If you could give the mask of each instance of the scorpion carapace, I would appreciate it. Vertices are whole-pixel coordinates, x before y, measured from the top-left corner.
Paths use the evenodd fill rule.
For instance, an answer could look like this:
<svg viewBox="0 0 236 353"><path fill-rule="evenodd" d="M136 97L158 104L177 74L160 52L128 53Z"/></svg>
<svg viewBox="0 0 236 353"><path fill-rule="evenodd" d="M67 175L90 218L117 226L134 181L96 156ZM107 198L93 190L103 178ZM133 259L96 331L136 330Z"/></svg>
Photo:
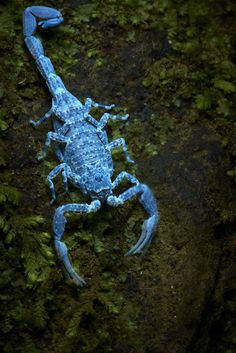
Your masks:
<svg viewBox="0 0 236 353"><path fill-rule="evenodd" d="M86 98L84 105L66 89L60 77L56 74L51 61L45 54L40 40L34 36L38 26L46 29L60 24L63 20L61 13L55 9L43 6L30 6L23 12L23 30L25 43L34 59L39 70L45 80L52 95L52 105L50 109L42 118L37 121L29 120L36 127L53 115L53 131L48 132L43 152L39 159L44 158L52 141L56 141L57 148L55 150L56 155L60 162L49 174L47 178L52 198L51 203L55 201L56 197L53 180L58 174L62 174L65 190L68 191L68 179L85 194L89 195L92 199L91 204L65 204L56 209L52 226L55 239L55 247L67 278L73 281L76 285L82 286L86 283L74 270L69 260L67 247L61 240L64 233L66 221L65 214L70 212L85 213L96 212L104 202L115 207L124 203L137 195L140 202L150 217L144 221L141 235L138 241L125 255L136 254L147 248L151 242L159 218L156 201L152 191L147 185L141 184L135 176L123 171L112 181L113 170L112 151L116 147L121 146L128 162L133 163L128 153L125 141L122 137L109 143L107 133L103 130L109 119L116 120L128 120L128 115L121 116L108 113L103 114L98 122L90 113L91 107L98 107L110 111L115 105L105 105L94 102L91 98ZM113 190L121 183L124 178L134 185L118 196L113 196Z"/></svg>

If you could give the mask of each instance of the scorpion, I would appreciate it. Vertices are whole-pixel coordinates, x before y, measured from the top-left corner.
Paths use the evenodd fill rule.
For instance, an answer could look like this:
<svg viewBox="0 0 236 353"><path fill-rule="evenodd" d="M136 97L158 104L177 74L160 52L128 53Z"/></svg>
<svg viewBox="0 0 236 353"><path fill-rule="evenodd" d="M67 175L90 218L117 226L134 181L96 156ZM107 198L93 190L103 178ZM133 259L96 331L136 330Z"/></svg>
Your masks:
<svg viewBox="0 0 236 353"><path fill-rule="evenodd" d="M61 13L56 9L45 6L32 6L25 9L23 13L23 32L25 44L35 60L38 69L45 80L52 97L52 105L48 112L38 120L30 120L31 125L38 126L52 116L53 131L48 131L43 151L37 159L41 160L45 157L52 141L56 143L55 153L60 162L47 176L51 197L51 204L56 200L56 196L53 179L61 173L63 180L65 191L68 192L68 180L81 190L82 194L90 196L92 200L90 204L71 203L62 205L56 209L53 219L52 226L54 237L55 248L67 279L79 286L83 287L87 282L75 271L69 259L67 246L62 240L66 223L65 213L89 213L98 211L103 203L115 207L122 204L138 195L139 201L149 216L143 223L141 236L135 245L127 252L125 256L142 252L150 245L159 219L157 204L153 193L147 185L139 182L137 178L124 170L112 181L113 172L112 149L121 146L129 164L134 162L129 155L124 138L119 138L109 143L107 134L104 128L109 120L128 120L129 114L123 116L104 113L98 122L90 113L91 107L97 107L110 111L115 105L105 105L97 103L90 98L86 98L84 105L67 90L61 79L56 73L50 59L44 54L44 50L40 40L34 35L38 26L44 29L60 25L64 20ZM113 195L113 191L125 178L133 185L118 196Z"/></svg>

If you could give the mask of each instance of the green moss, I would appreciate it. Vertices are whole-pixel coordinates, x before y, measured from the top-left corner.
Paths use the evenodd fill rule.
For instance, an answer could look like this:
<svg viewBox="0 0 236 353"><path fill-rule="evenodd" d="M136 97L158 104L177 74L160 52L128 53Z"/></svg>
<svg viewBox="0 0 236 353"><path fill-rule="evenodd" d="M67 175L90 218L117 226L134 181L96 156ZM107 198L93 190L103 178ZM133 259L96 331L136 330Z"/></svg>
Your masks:
<svg viewBox="0 0 236 353"><path fill-rule="evenodd" d="M122 296L117 294L115 291L110 290L109 292L100 292L98 296L98 299L100 303L104 305L107 311L111 314L119 314L120 311L122 307L124 300Z"/></svg>
<svg viewBox="0 0 236 353"><path fill-rule="evenodd" d="M8 185L2 184L0 187L0 203L6 203L8 202L13 204L14 205L18 205L19 203L20 194L19 193L16 188L13 187Z"/></svg>
<svg viewBox="0 0 236 353"><path fill-rule="evenodd" d="M163 281L168 277L169 268L175 265L172 246L169 239L173 239L173 227L176 231L175 239L176 248L181 248L181 234L175 221L168 221L168 212L178 213L177 207L168 211L166 205L162 205L163 219L157 251L142 261L135 257L124 259L123 255L137 241L145 214L138 203L132 202L114 210L105 207L96 214L87 216L69 215L64 238L74 266L86 279L87 287L80 291L66 284L59 263L55 255L50 227L54 209L48 207L49 195L44 179L56 162L52 153L45 162L39 163L33 159L43 142L50 125L45 125L40 129L26 128L29 116L47 108L49 96L32 60L23 45L21 18L20 11L30 4L24 1L15 0L2 7L0 37L3 55L0 59L0 70L4 79L0 87L0 127L2 140L0 146L0 164L6 169L1 177L0 196L1 209L0 228L3 233L1 247L1 299L3 303L1 326L6 341L0 343L0 348L5 352L98 352L110 352L116 350L141 352L149 349L160 350L162 339L168 340L158 327L169 308L160 302L157 272ZM92 93L99 96L104 91L102 77L111 80L111 72L104 70L111 68L115 83L110 94L105 92L103 97L112 103L114 99L127 108L117 108L113 111L117 114L129 112L134 106L136 118L123 125L112 123L107 128L113 139L125 135L133 159L146 160L156 155L178 129L180 124L190 123L185 136L181 136L181 141L186 139L192 124L205 119L220 137L221 144L233 158L236 154L234 117L235 111L235 66L232 60L232 39L235 35L231 18L234 4L230 1L224 3L221 9L212 2L174 1L128 0L124 1L106 0L82 5L72 9L70 3L49 1L48 5L61 7L66 20L65 24L49 35L41 33L46 52L66 84L71 84L81 100L92 89ZM144 52L140 68L140 83L127 69L136 59L139 63L138 52L132 58L132 50L139 46L143 34L147 34L161 30L167 34L170 47L168 54L157 58L151 51ZM57 178L56 183L58 198L56 206L70 202L89 202L72 185L69 195L62 196L63 185ZM127 165L123 154L118 150L114 154L116 172L126 169L132 173L139 168ZM219 222L235 222L235 206L233 202L219 213ZM169 199L177 192L173 189L166 190L167 185L161 185L160 195L165 201L165 191ZM169 283L163 283L163 299L172 297ZM227 342L233 342L234 325L229 325L226 334ZM152 306L156 301L160 312L152 328L154 310ZM129 90L134 86L134 81L139 95L131 97ZM174 307L178 309L185 293L180 293ZM229 16L228 29L220 15ZM80 77L78 88L73 83L75 75ZM107 37L114 47L114 40L117 47L114 52L109 46ZM228 173L228 177L235 178L233 166ZM143 106L150 108L144 119ZM204 154L196 153L193 159L197 160ZM141 334L150 332L150 341ZM82 74L87 68L88 78ZM164 258L164 266L159 259ZM176 268L176 278L180 271ZM37 339L39 332L42 340Z"/></svg>

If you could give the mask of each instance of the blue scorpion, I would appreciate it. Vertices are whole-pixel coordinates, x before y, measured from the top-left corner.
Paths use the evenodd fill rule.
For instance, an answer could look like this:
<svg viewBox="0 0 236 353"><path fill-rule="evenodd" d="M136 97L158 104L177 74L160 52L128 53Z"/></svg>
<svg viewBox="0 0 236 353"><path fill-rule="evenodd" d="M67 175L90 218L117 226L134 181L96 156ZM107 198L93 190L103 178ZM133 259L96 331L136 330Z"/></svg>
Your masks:
<svg viewBox="0 0 236 353"><path fill-rule="evenodd" d="M123 170L112 182L111 178L113 174L112 149L121 146L128 162L134 163L129 156L125 140L120 138L109 143L107 133L103 130L109 119L116 120L127 120L128 115L121 116L104 113L98 122L90 113L91 107L99 107L109 111L115 105L105 105L94 102L91 98L86 98L84 105L66 89L60 77L56 74L51 61L44 53L43 47L40 41L34 34L38 26L45 29L56 26L63 22L63 18L60 12L56 9L44 6L30 6L23 13L23 31L25 43L32 56L52 95L52 105L49 111L37 121L30 120L31 124L38 126L53 115L53 131L48 132L43 152L39 158L44 158L52 141L56 141L55 153L60 162L49 174L47 178L52 198L51 203L55 202L56 196L53 180L58 174L62 174L65 190L68 191L68 179L85 195L89 195L93 201L89 204L81 204L75 203L62 205L56 209L52 225L54 236L55 247L65 273L66 277L79 286L85 285L85 281L73 268L69 259L67 246L61 240L64 233L66 221L65 214L70 212L85 213L96 212L104 202L111 206L115 207L124 203L137 195L140 202L149 216L143 223L141 236L138 241L125 255L135 254L147 248L151 242L159 219L156 200L150 188L146 185L139 182L137 178ZM121 183L124 178L133 184L129 189L118 196L113 195L113 190Z"/></svg>

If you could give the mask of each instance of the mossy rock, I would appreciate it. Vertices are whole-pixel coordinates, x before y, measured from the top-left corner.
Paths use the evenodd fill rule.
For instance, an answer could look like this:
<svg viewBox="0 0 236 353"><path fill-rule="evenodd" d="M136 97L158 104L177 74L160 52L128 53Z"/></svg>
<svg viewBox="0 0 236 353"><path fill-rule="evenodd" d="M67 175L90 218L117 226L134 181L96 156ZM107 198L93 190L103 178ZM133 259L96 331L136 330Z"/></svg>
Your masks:
<svg viewBox="0 0 236 353"><path fill-rule="evenodd" d="M51 231L51 223L55 208L64 203L83 201L78 189L71 186L69 195L63 195L63 184L59 178L55 181L58 198L54 207L49 205L49 189L44 179L57 162L51 150L44 162L38 162L36 156L44 143L46 134L51 128L49 121L35 130L28 124L29 119L41 117L50 107L51 97L32 60L23 46L21 11L30 4L24 1L12 0L1 4L2 25L0 29L2 83L0 87L0 121L1 207L0 228L3 234L0 244L1 256L1 335L0 350L6 353L16 352L69 353L77 352L168 353L230 353L235 351L235 231L236 204L235 199L235 181L236 129L234 121L235 111L235 90L232 42L235 35L234 17L235 5L233 1L213 2L158 1L140 0L93 2L71 0L67 2L50 0L47 5L62 9L66 22L55 31L39 33L46 51L69 90L83 102L87 96L103 103L116 103L115 114L130 113L130 120L125 123L109 123L107 129L110 139L125 137L133 158L137 161L136 167L128 166L122 153L113 154L117 175L122 169L136 174L140 180L151 186L157 198L161 215L160 224L148 252L143 256L123 257L124 253L133 245L140 235L141 225L146 216L139 203L134 200L115 210L105 206L97 213L87 217L74 215L69 216L64 239L68 246L74 267L86 278L87 286L80 290L66 282L55 253ZM94 110L94 117L100 118L102 111Z"/></svg>

